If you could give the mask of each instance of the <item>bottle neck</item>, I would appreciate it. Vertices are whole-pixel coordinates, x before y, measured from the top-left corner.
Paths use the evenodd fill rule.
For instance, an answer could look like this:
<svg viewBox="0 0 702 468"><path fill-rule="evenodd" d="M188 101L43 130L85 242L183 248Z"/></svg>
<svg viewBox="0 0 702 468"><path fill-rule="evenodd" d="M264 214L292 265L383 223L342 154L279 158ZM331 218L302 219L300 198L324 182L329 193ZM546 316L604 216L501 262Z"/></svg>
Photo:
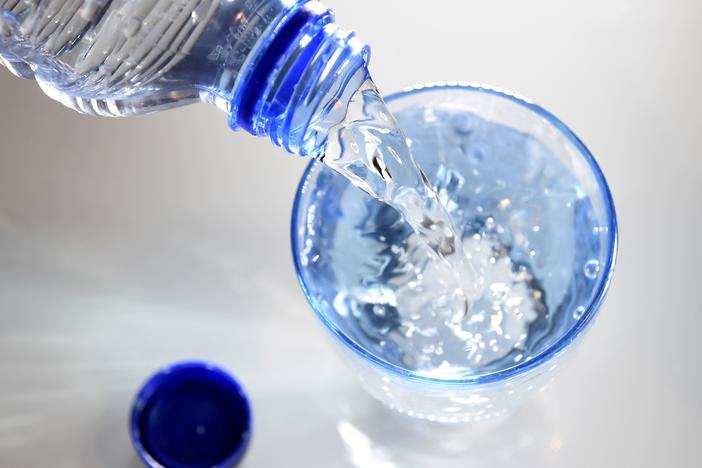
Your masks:
<svg viewBox="0 0 702 468"><path fill-rule="evenodd" d="M290 10L252 57L251 63L237 80L230 105L229 124L234 129L241 128L257 136L269 136L274 143L290 153L306 156L319 157L324 151L328 130L344 118L348 101L368 77L367 66L370 50L352 33L340 29L333 21L333 13L315 1L311 1Z"/></svg>

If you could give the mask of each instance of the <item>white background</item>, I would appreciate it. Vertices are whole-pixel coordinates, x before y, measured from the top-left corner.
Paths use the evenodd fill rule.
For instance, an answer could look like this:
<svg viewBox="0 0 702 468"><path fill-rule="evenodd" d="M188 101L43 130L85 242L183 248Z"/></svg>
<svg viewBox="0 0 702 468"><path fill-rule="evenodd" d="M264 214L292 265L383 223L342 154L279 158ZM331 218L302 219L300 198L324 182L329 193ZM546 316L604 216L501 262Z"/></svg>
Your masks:
<svg viewBox="0 0 702 468"><path fill-rule="evenodd" d="M411 84L441 80L466 80L501 86L532 98L564 120L594 152L613 190L620 221L620 255L615 280L598 321L551 388L504 426L484 435L446 435L426 441L405 424L395 423L363 397L335 354L296 283L289 249L289 219L293 195L306 161L280 153L267 140L228 132L225 115L203 104L146 117L118 120L83 117L46 98L33 82L19 80L0 69L0 467L138 467L127 433L128 410L134 393L151 371L185 357L210 359L230 369L243 381L253 400L256 430L244 467L443 467L447 466L698 467L702 453L701 253L702 97L702 4L699 0L355 1L328 0L340 24L354 29L373 49L371 69L382 92L391 93Z"/></svg>

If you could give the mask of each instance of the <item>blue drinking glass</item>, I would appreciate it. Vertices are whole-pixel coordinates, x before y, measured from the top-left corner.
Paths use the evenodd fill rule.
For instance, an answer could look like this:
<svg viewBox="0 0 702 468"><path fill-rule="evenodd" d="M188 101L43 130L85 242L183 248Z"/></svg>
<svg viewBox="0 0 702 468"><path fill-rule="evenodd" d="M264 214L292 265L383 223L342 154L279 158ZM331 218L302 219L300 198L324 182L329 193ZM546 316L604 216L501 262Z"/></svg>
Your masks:
<svg viewBox="0 0 702 468"><path fill-rule="evenodd" d="M464 333L465 345L448 347L434 328L422 338L421 346L411 341L411 329L419 329L402 309L397 277L407 277L407 248L414 234L396 211L371 198L318 162L312 162L301 179L292 214L292 251L298 278L310 305L329 332L342 357L357 374L363 387L374 397L399 412L419 419L448 423L494 420L510 413L532 394L545 388L562 359L577 344L596 316L612 278L617 246L617 222L612 198L604 177L592 154L569 128L543 108L504 90L461 83L440 83L410 88L385 99L404 132L416 159L442 199L466 243L475 237L474 255L480 252L483 240L491 241L481 269L491 275L484 290L492 299L483 305L490 314L482 318L475 312L483 299L477 299L470 320L495 322L480 332ZM522 295L500 299L524 306L505 308L495 298L504 286L509 293ZM467 365L453 366L459 357Z"/></svg>

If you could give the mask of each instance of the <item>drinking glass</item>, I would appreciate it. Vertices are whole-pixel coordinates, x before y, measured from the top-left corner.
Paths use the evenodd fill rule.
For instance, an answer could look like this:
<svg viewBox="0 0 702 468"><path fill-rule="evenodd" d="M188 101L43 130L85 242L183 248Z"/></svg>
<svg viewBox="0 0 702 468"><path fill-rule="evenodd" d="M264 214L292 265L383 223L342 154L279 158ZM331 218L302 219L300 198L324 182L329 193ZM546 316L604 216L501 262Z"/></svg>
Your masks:
<svg viewBox="0 0 702 468"><path fill-rule="evenodd" d="M530 324L529 335L538 336L523 353L518 353L511 362L482 366L460 375L438 376L403 364L403 357L384 355L375 341L367 337L388 326L373 317L349 317L348 308L340 306L339 292L365 287L358 271L377 267L379 260L377 244L386 237L371 235L402 227L389 208L382 215L378 203L317 161L311 162L304 173L294 203L292 219L292 250L297 275L307 300L365 390L392 409L418 419L447 423L495 420L510 413L534 393L544 390L561 362L580 341L598 313L611 280L616 257L617 227L613 201L604 177L592 154L569 128L545 109L510 92L484 86L450 82L416 86L385 98L387 105L404 130L415 157L440 195L450 187L470 194L462 199L467 204L479 204L489 222L494 211L516 239L519 235L542 247L532 260L533 284L537 284L545 321L539 325ZM466 114L474 124L456 124L457 141L469 141L470 132L480 132L480 121L498 125L499 131L491 142L490 132L484 130L482 147L452 147L452 140L442 137L441 118ZM547 177L573 198L562 198L545 188L534 197ZM539 151L557 158L557 171L535 163ZM493 200L506 185L510 196ZM454 183L446 180L447 167L456 174ZM516 140L524 143L514 149L503 149ZM516 254L517 249L506 248L509 255ZM501 134L508 135L510 140L501 141ZM377 328L367 330L369 323Z"/></svg>

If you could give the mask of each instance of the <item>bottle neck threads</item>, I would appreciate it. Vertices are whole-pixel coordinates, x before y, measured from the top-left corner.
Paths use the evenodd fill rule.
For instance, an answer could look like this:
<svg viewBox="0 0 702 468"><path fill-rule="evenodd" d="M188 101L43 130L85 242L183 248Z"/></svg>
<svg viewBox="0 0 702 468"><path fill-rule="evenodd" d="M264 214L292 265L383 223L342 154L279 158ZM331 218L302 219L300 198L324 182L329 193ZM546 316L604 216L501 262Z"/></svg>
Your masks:
<svg viewBox="0 0 702 468"><path fill-rule="evenodd" d="M254 135L270 137L273 143L290 153L306 156L318 157L323 154L328 130L343 119L348 100L368 76L367 67L370 51L353 33L342 30L333 21L333 13L314 0L292 8L254 56L251 64L238 80L230 108L229 123L232 128L241 128Z"/></svg>

